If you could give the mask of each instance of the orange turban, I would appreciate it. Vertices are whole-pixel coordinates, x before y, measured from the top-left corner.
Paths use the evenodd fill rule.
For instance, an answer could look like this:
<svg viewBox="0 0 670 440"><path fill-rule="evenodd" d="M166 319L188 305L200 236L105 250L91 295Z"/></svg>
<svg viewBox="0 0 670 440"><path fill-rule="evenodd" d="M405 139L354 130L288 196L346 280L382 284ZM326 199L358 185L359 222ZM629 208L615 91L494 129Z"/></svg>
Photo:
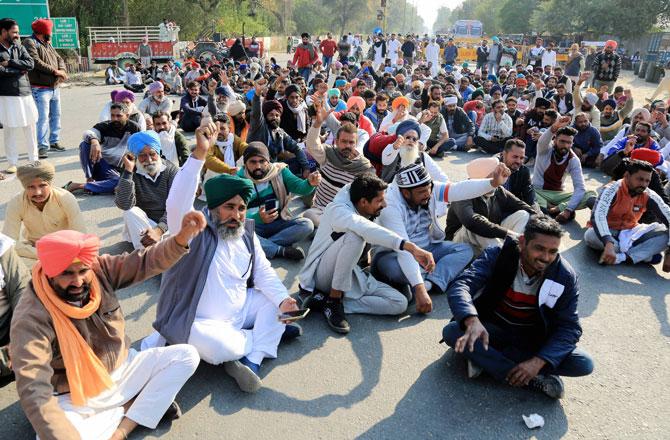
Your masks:
<svg viewBox="0 0 670 440"><path fill-rule="evenodd" d="M611 47L612 49L616 49L618 45L618 44L616 41L612 40L607 40L605 44L605 47Z"/></svg>
<svg viewBox="0 0 670 440"><path fill-rule="evenodd" d="M79 261L89 266L94 262L97 257L100 246L100 241L97 236L70 230L62 230L44 236L36 242L37 255L45 274L51 278L59 275L70 265L74 262Z"/></svg>
<svg viewBox="0 0 670 440"><path fill-rule="evenodd" d="M410 104L408 98L407 98L403 96L399 96L392 101L392 109L395 110L400 106L402 105L406 108L404 109L409 109Z"/></svg>
<svg viewBox="0 0 670 440"><path fill-rule="evenodd" d="M351 107L357 106L362 113L365 109L365 101L362 97L358 96L353 96L349 98L347 102L347 107L349 111L353 108Z"/></svg>

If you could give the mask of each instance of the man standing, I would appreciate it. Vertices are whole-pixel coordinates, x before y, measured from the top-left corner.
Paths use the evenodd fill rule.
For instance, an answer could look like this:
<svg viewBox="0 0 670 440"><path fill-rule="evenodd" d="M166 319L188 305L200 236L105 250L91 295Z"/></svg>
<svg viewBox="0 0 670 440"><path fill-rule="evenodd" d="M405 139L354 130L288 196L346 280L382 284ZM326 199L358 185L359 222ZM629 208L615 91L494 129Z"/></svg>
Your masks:
<svg viewBox="0 0 670 440"><path fill-rule="evenodd" d="M623 178L607 185L598 198L592 212L591 226L584 235L584 240L589 247L602 252L598 264L614 265L629 262L636 264L642 262L656 264L663 260L663 272L670 272L670 254L668 247L670 243L668 230L670 226L670 209L657 193L648 188L654 171L652 165L642 160L630 160L627 166ZM663 223L640 223L640 219L648 211L654 212L656 218ZM660 255L665 250L665 256Z"/></svg>
<svg viewBox="0 0 670 440"><path fill-rule="evenodd" d="M481 45L477 47L476 52L476 69L482 69L485 67L489 57L490 49L487 44L487 40L485 39L481 41Z"/></svg>
<svg viewBox="0 0 670 440"><path fill-rule="evenodd" d="M55 169L53 165L44 161L38 161L17 168L17 177L25 189L8 202L3 229L3 233L16 242L15 248L18 255L32 260L37 258L35 243L42 237L50 233L62 230L74 230L86 233L86 224L75 197L63 188L52 186L55 175Z"/></svg>
<svg viewBox="0 0 670 440"><path fill-rule="evenodd" d="M138 47L137 53L143 66L149 66L152 60L153 52L148 40L148 36L144 36Z"/></svg>
<svg viewBox="0 0 670 440"><path fill-rule="evenodd" d="M529 63L533 65L536 68L542 68L543 66L542 62L545 50L546 49L542 46L543 42L542 38L537 37L536 41L536 45L530 49L529 54Z"/></svg>
<svg viewBox="0 0 670 440"><path fill-rule="evenodd" d="M535 163L532 181L539 206L549 214L555 217L559 223L566 223L574 219L576 210L586 208L588 199L596 195L593 191L586 191L584 181L580 159L572 150L573 142L577 131L573 128L568 126L571 120L570 116L562 116L547 130L540 137L537 144L537 157ZM565 190L564 183L566 174L570 174L574 190L570 192Z"/></svg>
<svg viewBox="0 0 670 440"><path fill-rule="evenodd" d="M309 81L313 65L318 59L317 49L314 46L310 41L310 35L304 32L301 36L302 40L301 44L297 46L292 62L297 68L300 75L304 79L306 83Z"/></svg>
<svg viewBox="0 0 670 440"><path fill-rule="evenodd" d="M431 77L435 77L440 69L439 56L440 46L436 42L435 38L431 38L430 43L426 44L425 51L426 62L430 64L431 68L430 73Z"/></svg>
<svg viewBox="0 0 670 440"><path fill-rule="evenodd" d="M456 60L458 56L458 48L454 44L453 38L449 38L448 42L444 49L444 54L445 64L453 66L456 64Z"/></svg>
<svg viewBox="0 0 670 440"><path fill-rule="evenodd" d="M0 233L0 380L4 380L8 377L14 375L9 354L10 326L13 314L19 302L20 297L29 284L30 278L30 272L16 252L14 245L15 241L5 235Z"/></svg>
<svg viewBox="0 0 670 440"><path fill-rule="evenodd" d="M131 135L128 141L129 154L123 156L123 169L117 186L115 190L115 205L123 211L124 227L123 236L124 240L131 242L136 250L155 244L160 241L167 232L167 216L165 208L165 204L173 181L179 168L168 161L163 161L160 155L161 151L160 139L157 133L153 131L145 131Z"/></svg>
<svg viewBox="0 0 670 440"><path fill-rule="evenodd" d="M50 43L53 25L52 21L48 19L39 19L32 23L33 35L29 38L25 39L23 43L34 62L34 68L28 74L32 90L33 97L37 106L38 113L37 130L38 154L40 159L46 158L48 149L63 151L63 147L59 145L60 125L60 85L68 78L64 61Z"/></svg>
<svg viewBox="0 0 670 440"><path fill-rule="evenodd" d="M34 61L24 46L20 44L19 28L17 23L12 19L3 17L0 21L0 120L4 133L4 143L8 164L7 173L12 174L16 172L18 161L18 136L21 131L24 136L29 161L34 163L38 158L38 151L36 125L38 114L28 78L28 72L34 68ZM0 176L0 180L5 178Z"/></svg>
<svg viewBox="0 0 670 440"><path fill-rule="evenodd" d="M407 67L411 69L414 63L415 54L417 49L416 45L413 39L412 35L408 34L405 39L400 49L403 55L403 60Z"/></svg>
<svg viewBox="0 0 670 440"><path fill-rule="evenodd" d="M339 62L343 64L343 65L347 65L348 63L349 54L351 50L351 45L348 40L346 35L343 35L337 47L338 51L339 58Z"/></svg>
<svg viewBox="0 0 670 440"><path fill-rule="evenodd" d="M556 400L564 396L564 385L559 376L579 377L590 374L593 369L593 362L589 355L576 347L582 332L577 313L578 293L577 274L558 252L563 231L555 221L545 216L532 216L528 222L522 235L516 240L509 239L501 246L488 248L449 288L447 295L454 318L443 330L443 340L458 353L462 353L468 360L468 377L475 378L485 371L497 380L515 387L527 387L539 391Z"/></svg>
<svg viewBox="0 0 670 440"><path fill-rule="evenodd" d="M541 65L546 71L548 66L552 69L556 64L556 52L554 49L554 43L550 42L547 47L545 51L543 52L541 61Z"/></svg>
<svg viewBox="0 0 670 440"><path fill-rule="evenodd" d="M492 45L489 51L488 56L486 62L487 70L489 75L497 75L499 68L501 59L503 52L503 46L500 42L499 37L495 36L492 39Z"/></svg>
<svg viewBox="0 0 670 440"><path fill-rule="evenodd" d="M534 206L535 202L535 196L531 180L531 176L529 168L523 164L525 157L525 144L519 139L510 139L506 141L503 151L498 159L510 169L511 174L503 186L516 197L530 206Z"/></svg>
<svg viewBox="0 0 670 440"><path fill-rule="evenodd" d="M332 63L334 54L337 48L337 43L333 40L332 35L329 31L327 34L327 38L320 42L319 48L322 54L323 67L329 76L329 68Z"/></svg>
<svg viewBox="0 0 670 440"><path fill-rule="evenodd" d="M38 263L33 267L31 282L23 294L12 321L10 350L20 403L38 436L43 439L87 438L123 440L139 425L154 429L162 419L171 420L180 417L181 411L173 399L200 363L198 353L192 346L181 344L138 352L131 348L116 291L144 281L167 270L189 251L189 243L207 225L203 213L189 212L182 218L178 233L156 246L143 250L117 256L99 255L100 241L98 237L74 231L59 231L44 237L37 242Z"/></svg>
<svg viewBox="0 0 670 440"><path fill-rule="evenodd" d="M396 34L392 33L389 39L386 44L387 50L387 58L389 58L392 66L396 65L398 60L399 52L401 45L400 41L396 39Z"/></svg>
<svg viewBox="0 0 670 440"><path fill-rule="evenodd" d="M616 52L617 42L613 40L608 40L605 44L603 51L599 52L594 58L591 67L593 74L593 87L599 90L601 86L606 85L609 91L613 91L616 82L620 73L622 62L621 56Z"/></svg>

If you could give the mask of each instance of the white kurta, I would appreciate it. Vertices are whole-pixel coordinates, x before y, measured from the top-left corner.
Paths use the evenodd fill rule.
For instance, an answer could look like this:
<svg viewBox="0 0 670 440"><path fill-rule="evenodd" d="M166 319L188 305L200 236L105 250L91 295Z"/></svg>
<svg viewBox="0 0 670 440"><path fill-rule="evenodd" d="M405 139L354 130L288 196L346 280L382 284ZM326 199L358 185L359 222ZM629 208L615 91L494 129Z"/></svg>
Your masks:
<svg viewBox="0 0 670 440"><path fill-rule="evenodd" d="M425 52L426 60L432 63L431 74L433 77L436 76L439 70L439 54L440 48L437 43L430 43L425 47Z"/></svg>
<svg viewBox="0 0 670 440"><path fill-rule="evenodd" d="M398 53L400 49L401 45L400 41L396 39L397 40L391 40L387 41L387 49L388 53L387 57L390 58L392 64L395 65L398 59Z"/></svg>

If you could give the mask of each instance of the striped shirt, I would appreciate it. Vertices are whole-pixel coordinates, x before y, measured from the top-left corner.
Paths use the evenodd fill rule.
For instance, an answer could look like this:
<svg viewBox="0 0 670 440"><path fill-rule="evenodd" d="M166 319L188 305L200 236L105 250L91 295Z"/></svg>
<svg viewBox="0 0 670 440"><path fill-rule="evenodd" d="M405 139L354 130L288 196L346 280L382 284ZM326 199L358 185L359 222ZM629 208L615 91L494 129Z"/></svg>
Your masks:
<svg viewBox="0 0 670 440"><path fill-rule="evenodd" d="M503 325L511 327L531 327L536 325L540 321L539 313L539 309L537 297L542 278L538 273L535 277L528 277L523 270L519 262L519 268L512 284L507 290L494 311L494 315Z"/></svg>
<svg viewBox="0 0 670 440"><path fill-rule="evenodd" d="M356 175L337 168L331 163L326 160L325 164L321 165L319 170L322 178L321 182L316 189L313 205L316 207L325 208L332 201L339 190L346 185L352 182L356 177Z"/></svg>

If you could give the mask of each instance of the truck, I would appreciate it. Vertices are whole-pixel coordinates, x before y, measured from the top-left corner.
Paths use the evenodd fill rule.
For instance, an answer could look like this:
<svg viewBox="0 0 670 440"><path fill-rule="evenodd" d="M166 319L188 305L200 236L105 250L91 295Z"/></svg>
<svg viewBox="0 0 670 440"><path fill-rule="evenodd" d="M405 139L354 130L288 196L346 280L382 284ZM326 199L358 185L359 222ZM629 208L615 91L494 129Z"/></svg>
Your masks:
<svg viewBox="0 0 670 440"><path fill-rule="evenodd" d="M153 53L152 58L159 62L164 62L175 59L175 47L178 43L178 28L166 30L158 26L121 26L117 27L88 27L89 42L88 53L90 63L105 64L116 60L120 66L139 60L138 51L139 45L146 36Z"/></svg>

